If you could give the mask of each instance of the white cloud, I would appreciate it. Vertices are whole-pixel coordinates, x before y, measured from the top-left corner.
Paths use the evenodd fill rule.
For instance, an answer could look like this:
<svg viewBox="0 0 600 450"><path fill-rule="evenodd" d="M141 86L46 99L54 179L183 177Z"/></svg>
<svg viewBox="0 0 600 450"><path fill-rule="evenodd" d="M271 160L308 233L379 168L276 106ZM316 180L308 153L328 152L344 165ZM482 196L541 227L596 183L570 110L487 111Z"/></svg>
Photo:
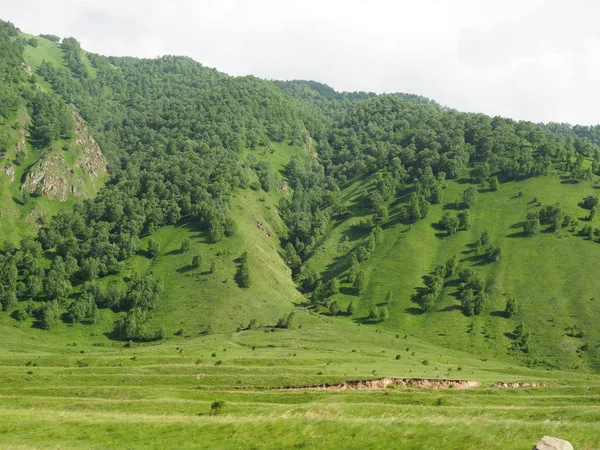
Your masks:
<svg viewBox="0 0 600 450"><path fill-rule="evenodd" d="M596 105L600 103L600 90L596 89L600 78L600 28L594 23L600 12L600 5L592 0L559 1L555 0L509 0L502 2L424 0L420 1L362 0L347 1L309 0L292 2L283 0L149 0L106 0L102 2L78 0L22 0L18 2L0 0L1 16L30 33L51 33L78 38L86 49L103 54L153 57L162 54L186 54L204 64L234 75L252 74L269 79L313 79L330 84L336 89L387 92L401 91L425 95L454 108L537 121L564 121L574 123L600 123Z"/></svg>

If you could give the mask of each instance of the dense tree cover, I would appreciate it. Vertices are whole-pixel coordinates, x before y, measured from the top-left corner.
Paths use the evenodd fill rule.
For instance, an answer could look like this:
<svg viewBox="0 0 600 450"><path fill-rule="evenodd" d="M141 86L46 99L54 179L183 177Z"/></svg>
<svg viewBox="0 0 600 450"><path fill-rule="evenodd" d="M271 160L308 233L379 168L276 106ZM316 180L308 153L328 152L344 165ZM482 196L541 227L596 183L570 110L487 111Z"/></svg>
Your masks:
<svg viewBox="0 0 600 450"><path fill-rule="evenodd" d="M67 66L76 77L83 78L87 78L89 75L82 58L82 50L79 42L74 37L67 37L62 40L61 47L63 51L63 57L65 65Z"/></svg>
<svg viewBox="0 0 600 450"><path fill-rule="evenodd" d="M29 77L24 69L23 53L25 45L37 45L37 41L33 38L26 40L19 35L18 29L8 22L0 21L0 118L5 118L20 105L26 106L32 118L32 123L30 128L32 141L42 147L49 145L53 140L70 137L73 129L71 114L63 99L51 92L44 92L35 83L35 77ZM0 148L0 152L4 154L5 148ZM4 143L0 141L0 147L5 147ZM22 152L20 157L25 157Z"/></svg>
<svg viewBox="0 0 600 450"><path fill-rule="evenodd" d="M25 73L22 69L22 56L25 43L23 39L17 37L19 33L18 29L8 22L0 21L0 117L6 117L20 103L20 97L19 86L25 79Z"/></svg>
<svg viewBox="0 0 600 450"><path fill-rule="evenodd" d="M376 93L368 92L338 92L329 86L315 81L295 80L291 81L273 81L283 92L296 100L296 104L306 128L310 131L312 137L315 141L320 142L327 137L331 125L342 116L342 114L354 104L361 101L376 97ZM414 103L431 105L439 108L438 104L432 100L418 95L402 93L397 93L392 95Z"/></svg>
<svg viewBox="0 0 600 450"><path fill-rule="evenodd" d="M476 114L467 114L432 106L428 104L417 104L392 95L382 95L355 104L345 112L342 119L334 125L327 141L319 147L319 153L329 172L343 182L363 173L369 173L386 168L395 157L399 159L409 175L417 177L428 167L436 174L442 172L450 179L467 175L471 168L471 176L475 182L483 182L494 176L504 179L514 179L548 173L553 159L564 160L575 152L575 148L568 146L564 139L545 128L528 122L517 122L507 119Z"/></svg>
<svg viewBox="0 0 600 450"><path fill-rule="evenodd" d="M49 34L39 34L39 37L56 43L60 42L60 37L55 35Z"/></svg>
<svg viewBox="0 0 600 450"><path fill-rule="evenodd" d="M61 100L57 96L48 94L42 91L36 90L31 98L32 126L31 138L40 146L43 147L48 145L54 140L62 138L69 139L73 130L73 120L69 111Z"/></svg>
<svg viewBox="0 0 600 450"><path fill-rule="evenodd" d="M577 153L581 154L587 157L591 157L598 161L599 156L598 156L600 141L600 126L598 125L587 126L581 125L573 125L562 123L550 123L545 126L546 128L558 135L562 136L565 141L571 146L576 149Z"/></svg>

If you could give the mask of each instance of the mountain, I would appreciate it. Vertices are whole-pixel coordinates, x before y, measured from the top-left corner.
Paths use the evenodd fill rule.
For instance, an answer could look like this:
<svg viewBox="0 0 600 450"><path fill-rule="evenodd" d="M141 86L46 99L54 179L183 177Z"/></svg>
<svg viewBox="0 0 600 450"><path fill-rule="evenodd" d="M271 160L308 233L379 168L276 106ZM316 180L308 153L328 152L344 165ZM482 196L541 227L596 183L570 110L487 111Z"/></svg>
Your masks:
<svg viewBox="0 0 600 450"><path fill-rule="evenodd" d="M75 38L25 34L7 22L0 22L0 192L4 243L0 263L0 327L5 338L0 377L16 389L17 400L2 411L11 423L26 423L41 432L27 439L26 445L110 446L172 445L179 439L154 422L160 410L151 400L162 399L168 419L180 424L205 409L207 448L219 444L220 432L232 439L230 447L243 446L242 433L253 436L246 446L263 445L261 421L268 415L279 435L273 438L271 447L315 446L303 437L302 420L323 417L314 432L323 437L329 428L348 437L352 419L383 448L391 432L383 417L398 415L394 405L416 406L403 430L405 443L415 434L414 449L434 445L433 435L448 448L490 446L515 419L514 405L533 401L524 392L499 394L496 387L468 393L405 392L399 387L416 386L466 387L503 381L553 385L540 393L557 425L576 445L600 445L588 423L598 418L594 403L582 386L598 386L600 334L595 320L600 316L597 245L600 240L597 194L600 156L598 127L534 123L460 112L418 95L339 92L314 81L267 81L252 77L231 77L180 55L148 59L104 56L86 52ZM74 420L71 428L78 437L88 432L88 440L51 437L64 423L56 418L42 420L21 407L32 403L46 411L84 411L87 418ZM540 431L542 420L531 410L523 408L524 423L506 448L522 448L524 438ZM336 401L327 390L389 386L385 393L346 393ZM301 390L306 399L258 389L323 388L323 395ZM464 433L452 433L452 409L463 405ZM222 404L230 404L232 432L220 429ZM151 441L135 440L130 431L140 424ZM585 421L560 408L580 405ZM117 422L123 435L109 438L97 430L113 430ZM84 423L98 412L99 427L91 431ZM495 417L490 424L478 417L480 407ZM346 447L369 445L369 437L361 437ZM17 433L10 431L5 445L17 445ZM439 408L439 422L428 408ZM323 401L333 409L319 412Z"/></svg>

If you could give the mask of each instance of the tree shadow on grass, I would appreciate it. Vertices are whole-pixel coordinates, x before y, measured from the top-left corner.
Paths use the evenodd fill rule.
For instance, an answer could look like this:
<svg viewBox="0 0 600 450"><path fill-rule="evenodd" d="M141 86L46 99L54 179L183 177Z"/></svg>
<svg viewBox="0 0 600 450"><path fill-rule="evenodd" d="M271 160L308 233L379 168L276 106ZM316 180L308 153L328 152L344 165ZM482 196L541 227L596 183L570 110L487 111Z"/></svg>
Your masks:
<svg viewBox="0 0 600 450"><path fill-rule="evenodd" d="M386 230L396 225L400 224L407 225L411 226L414 222L406 219L403 214L401 210L392 214L390 214L389 220L385 223L383 224L382 229Z"/></svg>
<svg viewBox="0 0 600 450"><path fill-rule="evenodd" d="M443 206L443 210L448 211L460 211L464 209L465 209L462 202L451 202L453 203L448 203Z"/></svg>
<svg viewBox="0 0 600 450"><path fill-rule="evenodd" d="M297 302L293 302L294 306L301 308L311 309L313 306L313 305L306 297L302 297L302 301Z"/></svg>
<svg viewBox="0 0 600 450"><path fill-rule="evenodd" d="M404 312L413 315L420 315L424 314L424 312L421 308L415 307L407 307L409 308L405 308Z"/></svg>
<svg viewBox="0 0 600 450"><path fill-rule="evenodd" d="M340 293L344 295L355 295L356 293L356 289L352 287L340 287Z"/></svg>
<svg viewBox="0 0 600 450"><path fill-rule="evenodd" d="M437 312L443 312L460 311L461 309L460 305L449 305L444 308L438 309Z"/></svg>
<svg viewBox="0 0 600 450"><path fill-rule="evenodd" d="M499 311L494 311L490 312L490 316L495 317L507 318L505 312L503 311L497 310Z"/></svg>
<svg viewBox="0 0 600 450"><path fill-rule="evenodd" d="M498 261L491 261L484 256L485 255L480 255L479 260L472 265L476 266L480 266L478 267L489 265Z"/></svg>
<svg viewBox="0 0 600 450"><path fill-rule="evenodd" d="M414 192L415 191L414 187L410 186L412 187L407 187L398 191L396 197L396 199L392 202L390 206L394 208L402 204L407 202L410 197L410 194Z"/></svg>
<svg viewBox="0 0 600 450"><path fill-rule="evenodd" d="M446 231L442 225L438 222L432 222L430 226L437 231Z"/></svg>
<svg viewBox="0 0 600 450"><path fill-rule="evenodd" d="M334 258L332 262L327 266L323 274L322 279L324 283L335 277L340 278L343 273L350 268L351 262L351 258L350 254L353 253L354 249L344 255L338 256Z"/></svg>
<svg viewBox="0 0 600 450"><path fill-rule="evenodd" d="M480 254L479 255L475 254L475 255L466 257L461 259L460 262L471 262L475 264L477 264L481 262L481 261L485 259L485 256Z"/></svg>
<svg viewBox="0 0 600 450"><path fill-rule="evenodd" d="M461 281L457 278L456 278L449 280L444 283L444 287L446 288L453 287L458 287L461 285Z"/></svg>
<svg viewBox="0 0 600 450"><path fill-rule="evenodd" d="M469 177L465 177L457 180L456 181L458 184L463 185L468 184L472 184L476 185L478 183L474 183L472 179Z"/></svg>
<svg viewBox="0 0 600 450"><path fill-rule="evenodd" d="M180 274L189 272L195 269L194 268L194 267L191 265L189 264L175 270Z"/></svg>
<svg viewBox="0 0 600 450"><path fill-rule="evenodd" d="M12 196L12 200L17 204L21 206L25 206L25 202L24 204L23 200L16 198L18 197Z"/></svg>
<svg viewBox="0 0 600 450"><path fill-rule="evenodd" d="M353 319L354 322L363 325L369 325L378 324L382 322L380 319L371 319L367 316L359 318L357 318Z"/></svg>
<svg viewBox="0 0 600 450"><path fill-rule="evenodd" d="M145 250L140 249L136 251L136 255L139 256L149 259L152 259L152 257L151 253L146 250Z"/></svg>
<svg viewBox="0 0 600 450"><path fill-rule="evenodd" d="M352 225L342 232L342 239L346 239L351 242L363 239L371 232L367 229L363 229L356 225Z"/></svg>

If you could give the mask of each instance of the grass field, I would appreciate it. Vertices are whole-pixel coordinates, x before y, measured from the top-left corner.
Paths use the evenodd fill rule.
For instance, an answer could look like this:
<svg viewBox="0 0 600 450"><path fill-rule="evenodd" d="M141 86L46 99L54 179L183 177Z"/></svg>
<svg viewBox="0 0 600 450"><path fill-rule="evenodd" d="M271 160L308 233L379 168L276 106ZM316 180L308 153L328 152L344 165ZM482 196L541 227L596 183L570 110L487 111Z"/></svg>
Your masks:
<svg viewBox="0 0 600 450"><path fill-rule="evenodd" d="M265 333L261 330L221 335L171 339L156 345L142 345L129 348L86 333L53 334L50 342L45 331L28 331L26 340L22 330L9 327L2 331L7 338L0 359L1 405L0 444L3 448L420 448L530 448L542 435L551 434L570 440L578 448L598 448L600 442L596 424L600 418L600 378L591 375L534 370L477 359L468 354L434 347L409 336L397 338L394 334L334 319L328 324L308 325L298 329ZM465 390L431 390L406 388L344 391L307 389L285 390L271 388L381 377L385 376L439 377L482 381L482 387ZM549 387L502 389L488 387L496 381L517 381L545 382ZM212 402L225 402L217 412L211 410ZM79 336L75 342L65 342L72 335Z"/></svg>

